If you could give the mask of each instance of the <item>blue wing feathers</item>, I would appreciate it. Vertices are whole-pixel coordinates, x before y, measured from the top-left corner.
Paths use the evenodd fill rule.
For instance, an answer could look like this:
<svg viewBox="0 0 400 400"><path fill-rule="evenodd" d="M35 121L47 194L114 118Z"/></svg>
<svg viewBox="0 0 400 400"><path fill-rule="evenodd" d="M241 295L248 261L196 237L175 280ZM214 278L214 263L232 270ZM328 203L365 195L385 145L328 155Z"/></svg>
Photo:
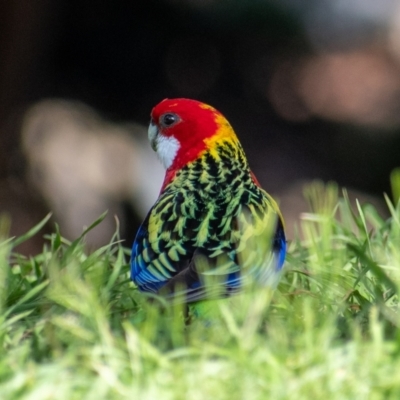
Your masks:
<svg viewBox="0 0 400 400"><path fill-rule="evenodd" d="M283 266L286 254L286 250L287 246L286 241L283 225L281 221L279 220L274 240L273 249L273 250L277 257L277 263L276 268L277 270L281 270Z"/></svg>
<svg viewBox="0 0 400 400"><path fill-rule="evenodd" d="M188 289L188 298L191 301L196 301L204 297L205 293L202 281L196 271L188 271L191 268L189 263L194 254L187 255L190 259L187 264L188 273L184 274L185 270L177 271L177 276L181 275L182 279L171 279L155 270L153 274L149 269L155 269L150 259L145 261L142 256L143 252L149 248L150 244L148 240L148 218L146 218L139 230L135 239L132 250L131 269L131 278L138 286L139 290L146 292L151 292L156 293L170 281L174 281L185 284ZM273 256L271 262L276 265L266 269L255 268L254 278L268 284L272 276L281 270L283 265L286 253L286 239L281 221L279 219L273 243ZM226 288L228 293L236 291L242 286L241 271L235 271L227 274L225 281ZM209 259L210 265L215 264L217 258Z"/></svg>
<svg viewBox="0 0 400 400"><path fill-rule="evenodd" d="M144 260L142 256L144 250L150 246L148 239L148 231L147 227L148 221L147 217L139 229L132 247L131 268L131 278L138 286L140 291L145 291L156 292L164 285L166 281L162 281L148 270L149 263Z"/></svg>

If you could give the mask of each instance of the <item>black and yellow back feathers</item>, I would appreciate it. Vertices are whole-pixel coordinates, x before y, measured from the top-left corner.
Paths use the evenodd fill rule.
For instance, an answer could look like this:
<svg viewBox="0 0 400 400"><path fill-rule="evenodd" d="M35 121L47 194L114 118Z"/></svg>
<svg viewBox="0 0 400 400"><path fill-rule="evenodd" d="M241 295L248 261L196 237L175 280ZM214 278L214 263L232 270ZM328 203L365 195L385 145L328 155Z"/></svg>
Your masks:
<svg viewBox="0 0 400 400"><path fill-rule="evenodd" d="M196 301L211 296L222 297L236 291L249 280L255 280L263 285L272 285L276 282L285 257L286 245L281 217L275 201L261 188L255 183L240 143L227 140L215 146L214 151L207 151L199 158L178 171L172 181L167 185L150 211L139 230L133 245L131 267L132 279L138 286L141 291L159 293L171 296L183 295L186 302Z"/></svg>

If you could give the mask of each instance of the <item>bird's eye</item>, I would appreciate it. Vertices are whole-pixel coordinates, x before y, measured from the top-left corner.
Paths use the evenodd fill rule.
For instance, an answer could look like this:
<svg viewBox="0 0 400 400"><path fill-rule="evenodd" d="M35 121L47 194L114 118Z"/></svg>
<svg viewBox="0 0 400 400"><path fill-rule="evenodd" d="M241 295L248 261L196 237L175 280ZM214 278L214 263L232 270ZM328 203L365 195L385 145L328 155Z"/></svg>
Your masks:
<svg viewBox="0 0 400 400"><path fill-rule="evenodd" d="M166 127L170 127L179 121L179 117L175 114L171 113L167 113L163 115L162 115L160 119L160 122L162 126Z"/></svg>

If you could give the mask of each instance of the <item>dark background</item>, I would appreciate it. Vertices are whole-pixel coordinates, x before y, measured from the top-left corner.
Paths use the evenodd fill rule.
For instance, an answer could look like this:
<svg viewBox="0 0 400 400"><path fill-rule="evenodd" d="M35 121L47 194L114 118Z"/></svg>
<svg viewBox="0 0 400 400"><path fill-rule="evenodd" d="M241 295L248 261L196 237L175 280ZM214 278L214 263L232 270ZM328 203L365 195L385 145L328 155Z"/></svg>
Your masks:
<svg viewBox="0 0 400 400"><path fill-rule="evenodd" d="M381 196L384 191L390 193L389 174L400 162L400 6L397 1L332 2L328 0L314 1L153 0L106 2L83 0L14 0L0 3L0 209L12 218L11 234L18 234L40 220L52 207L47 195L30 178L29 150L21 148L21 129L26 111L42 99L63 99L85 103L103 120L116 126L131 121L146 125L151 108L163 98L190 97L209 103L224 113L240 137L255 172L263 186L279 197L298 191L299 183L313 179L332 180L363 193ZM118 197L120 218L124 221L123 234L129 245L142 215L135 210L134 196ZM24 251L28 253L37 250L40 239ZM58 221L57 211L52 219Z"/></svg>

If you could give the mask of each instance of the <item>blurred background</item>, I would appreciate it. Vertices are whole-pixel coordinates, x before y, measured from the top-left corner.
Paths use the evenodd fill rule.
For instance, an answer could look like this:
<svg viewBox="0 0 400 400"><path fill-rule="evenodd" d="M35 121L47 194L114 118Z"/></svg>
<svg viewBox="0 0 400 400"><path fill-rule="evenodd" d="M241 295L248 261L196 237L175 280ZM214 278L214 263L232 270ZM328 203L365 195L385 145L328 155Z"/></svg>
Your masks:
<svg viewBox="0 0 400 400"><path fill-rule="evenodd" d="M109 216L87 238L88 246L95 247L107 243L115 229L114 215L119 217L122 236L130 247L139 223L157 196L164 172L147 143L147 126L151 107L166 97L190 97L212 104L228 118L242 141L255 174L266 189L279 198L291 238L295 221L307 207L302 195L302 185L314 179L333 180L349 189L351 198L376 204L384 217L387 212L382 199L382 192L390 193L389 174L400 162L400 0L236 0L144 0L109 2L82 0L15 0L0 3L0 212L11 218L10 235L20 235L52 211L52 220L42 233L54 229L54 222L59 223L62 235L73 240L107 208ZM43 239L41 234L17 250L32 255L41 249Z"/></svg>

